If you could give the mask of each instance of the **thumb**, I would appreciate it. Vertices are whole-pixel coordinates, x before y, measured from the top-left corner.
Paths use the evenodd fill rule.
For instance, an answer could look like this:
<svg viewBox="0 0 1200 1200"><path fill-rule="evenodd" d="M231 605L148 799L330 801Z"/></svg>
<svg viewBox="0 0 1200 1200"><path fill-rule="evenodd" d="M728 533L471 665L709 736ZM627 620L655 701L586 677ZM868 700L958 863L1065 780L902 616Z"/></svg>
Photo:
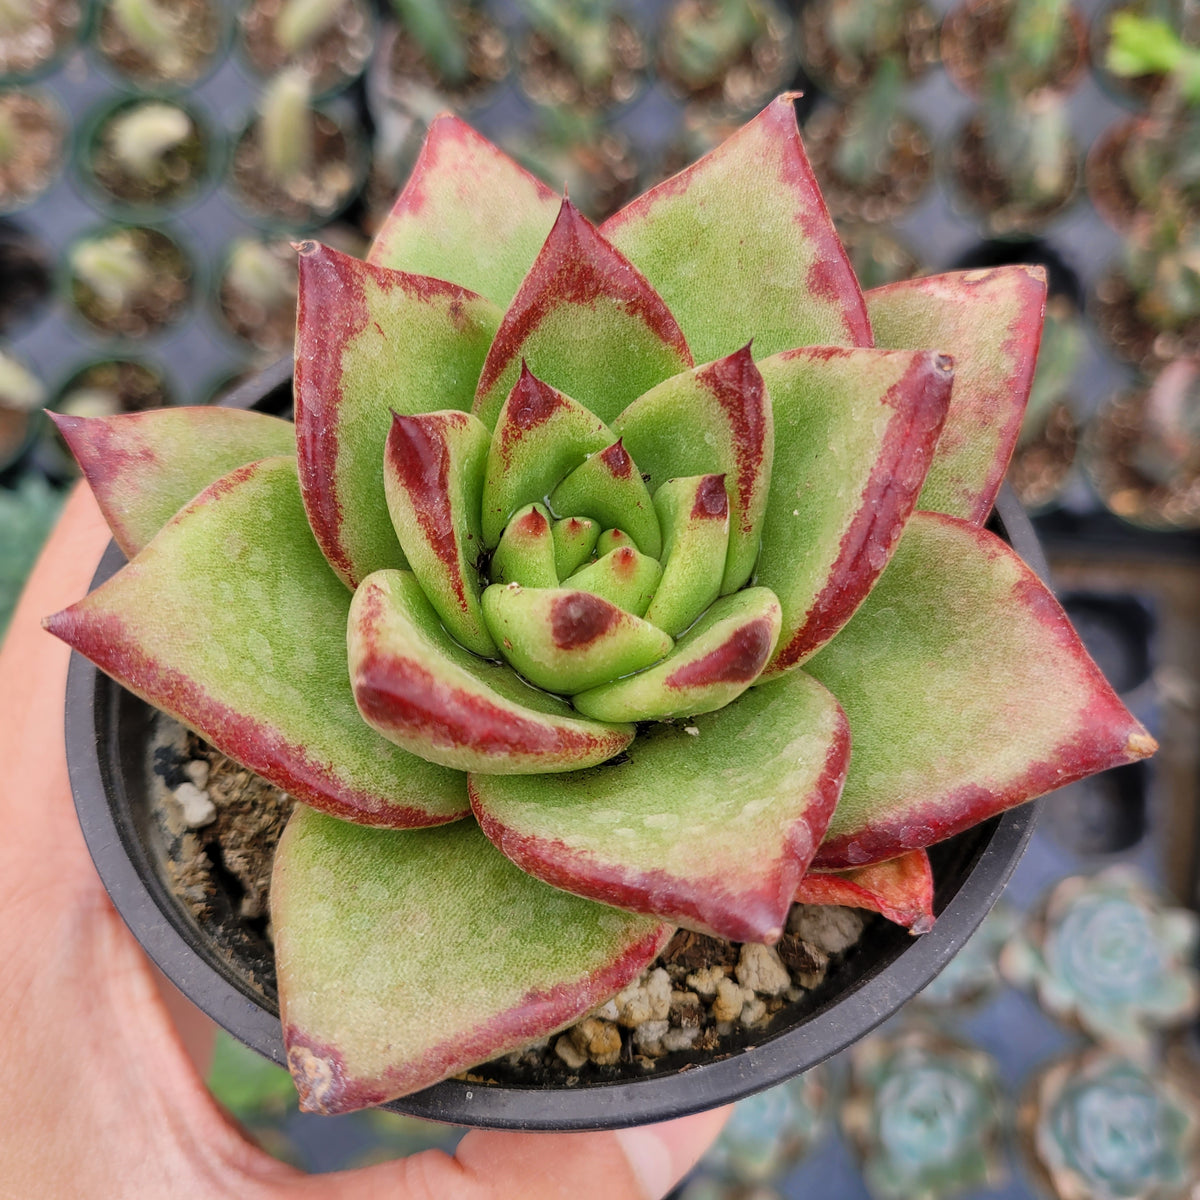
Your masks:
<svg viewBox="0 0 1200 1200"><path fill-rule="evenodd" d="M564 1133L524 1133L473 1131L467 1134L452 1157L440 1151L429 1151L384 1165L289 1182L279 1188L278 1200L305 1200L319 1196L326 1200L575 1200L585 1194L592 1200L661 1200L690 1169L715 1139L730 1112L725 1108L659 1124L608 1132Z"/></svg>

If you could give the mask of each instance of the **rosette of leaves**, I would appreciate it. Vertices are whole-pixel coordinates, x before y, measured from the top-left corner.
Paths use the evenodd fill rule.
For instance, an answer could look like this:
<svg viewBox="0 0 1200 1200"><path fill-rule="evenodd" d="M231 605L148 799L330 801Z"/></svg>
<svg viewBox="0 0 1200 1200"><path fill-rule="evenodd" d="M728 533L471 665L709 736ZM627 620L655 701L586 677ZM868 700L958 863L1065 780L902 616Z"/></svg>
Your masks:
<svg viewBox="0 0 1200 1200"><path fill-rule="evenodd" d="M976 1188L995 1187L1003 1178L1002 1144L1008 1117L995 1063L984 1051L918 1028L894 1037L870 1037L852 1052L851 1088L842 1110L843 1126L861 1159L864 1179L872 1195L882 1200L929 1200Z"/></svg>
<svg viewBox="0 0 1200 1200"><path fill-rule="evenodd" d="M1004 947L1000 968L1013 986L1034 988L1044 1009L1057 1018L1075 1021L1093 1038L1137 1056L1149 1053L1155 1031L1186 1020L1200 1010L1200 980L1192 963L1200 931L1200 920L1187 909L1168 907L1144 886L1130 869L1116 867L1092 877L1075 876L1063 881L1051 893L1042 913Z"/></svg>
<svg viewBox="0 0 1200 1200"><path fill-rule="evenodd" d="M1200 1116L1194 1100L1161 1075L1157 1078L1127 1059L1094 1049L1052 1065L1037 1078L1032 1103L1023 1107L1022 1124L1026 1144L1037 1169L1059 1200L1182 1200L1195 1182L1197 1157L1200 1152Z"/></svg>
<svg viewBox="0 0 1200 1200"><path fill-rule="evenodd" d="M825 1134L829 1123L830 1091L826 1071L818 1067L788 1081L741 1100L736 1104L718 1140L702 1159L701 1169L725 1179L747 1184L764 1183L781 1178L813 1149Z"/></svg>
<svg viewBox="0 0 1200 1200"><path fill-rule="evenodd" d="M46 624L123 684L300 800L277 854L271 902L285 1040L305 1107L339 1112L404 1094L565 1026L637 977L679 925L734 940L776 941L804 871L867 864L925 846L1072 778L1149 754L1155 744L1107 686L1048 591L1002 541L983 529L1019 427L1042 321L1044 277L1020 266L919 280L861 295L814 184L786 96L699 162L596 227L453 116L435 121L413 174L364 263L312 242L301 245L294 423L215 408L60 422L131 562L91 595Z"/></svg>

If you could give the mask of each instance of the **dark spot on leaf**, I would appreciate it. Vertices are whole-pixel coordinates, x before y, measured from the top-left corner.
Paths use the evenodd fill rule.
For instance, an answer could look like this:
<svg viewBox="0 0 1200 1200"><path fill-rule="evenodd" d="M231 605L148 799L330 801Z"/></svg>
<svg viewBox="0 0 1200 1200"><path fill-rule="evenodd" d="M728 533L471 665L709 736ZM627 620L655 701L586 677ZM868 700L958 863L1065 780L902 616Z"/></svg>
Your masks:
<svg viewBox="0 0 1200 1200"><path fill-rule="evenodd" d="M551 617L552 636L556 646L562 650L578 649L591 643L608 631L620 618L620 610L605 600L586 592L574 592L555 601L552 606Z"/></svg>

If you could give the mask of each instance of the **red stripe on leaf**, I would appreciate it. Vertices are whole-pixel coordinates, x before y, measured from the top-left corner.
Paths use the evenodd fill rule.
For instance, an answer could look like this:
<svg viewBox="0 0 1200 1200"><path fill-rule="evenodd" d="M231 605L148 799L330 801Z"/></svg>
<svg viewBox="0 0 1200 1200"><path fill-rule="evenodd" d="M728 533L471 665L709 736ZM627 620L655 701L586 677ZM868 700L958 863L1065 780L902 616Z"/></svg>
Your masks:
<svg viewBox="0 0 1200 1200"><path fill-rule="evenodd" d="M487 394L547 315L561 304L592 305L601 300L614 301L641 321L689 367L693 363L684 335L669 309L636 268L621 253L611 246L568 200L564 199L557 221L504 318L485 361L477 389L478 398Z"/></svg>
<svg viewBox="0 0 1200 1200"><path fill-rule="evenodd" d="M817 595L796 632L778 650L768 673L788 668L808 657L828 641L846 624L885 568L914 509L945 422L952 394L953 372L950 358L932 354L914 363L883 397L883 403L893 410L877 460L862 495L858 510L840 541L838 554L823 590ZM842 349L830 348L827 358L848 353ZM798 350L795 355L810 354L808 350Z"/></svg>

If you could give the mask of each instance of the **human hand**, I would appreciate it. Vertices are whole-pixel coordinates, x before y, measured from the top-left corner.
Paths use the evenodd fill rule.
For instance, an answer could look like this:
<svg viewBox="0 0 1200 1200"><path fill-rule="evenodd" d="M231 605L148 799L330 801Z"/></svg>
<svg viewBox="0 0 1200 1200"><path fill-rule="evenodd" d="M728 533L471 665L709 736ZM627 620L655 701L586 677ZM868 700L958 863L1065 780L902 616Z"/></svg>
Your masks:
<svg viewBox="0 0 1200 1200"><path fill-rule="evenodd" d="M311 1177L264 1154L212 1099L195 1064L211 1049L212 1027L153 968L111 905L89 858L72 807L63 742L63 702L69 650L40 628L40 619L83 596L109 535L90 493L78 488L69 501L23 596L0 654L0 1038L6 1082L0 1094L0 1196L5 1200L201 1200L233 1196L243 1200L516 1200L586 1196L595 1200L641 1200L663 1196L717 1136L725 1111L614 1133L537 1134L475 1131L466 1135L452 1158L438 1150L354 1171Z"/></svg>

